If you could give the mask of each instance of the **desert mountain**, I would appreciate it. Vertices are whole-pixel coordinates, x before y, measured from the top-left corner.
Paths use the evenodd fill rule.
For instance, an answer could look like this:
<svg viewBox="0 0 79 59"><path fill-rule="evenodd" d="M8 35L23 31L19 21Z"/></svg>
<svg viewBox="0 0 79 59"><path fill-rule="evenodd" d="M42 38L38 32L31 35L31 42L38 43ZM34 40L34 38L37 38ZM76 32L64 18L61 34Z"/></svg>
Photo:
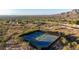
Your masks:
<svg viewBox="0 0 79 59"><path fill-rule="evenodd" d="M55 14L54 17L55 19L59 19L72 20L78 20L79 18L79 9L73 9L73 10L66 12L61 13L59 14Z"/></svg>

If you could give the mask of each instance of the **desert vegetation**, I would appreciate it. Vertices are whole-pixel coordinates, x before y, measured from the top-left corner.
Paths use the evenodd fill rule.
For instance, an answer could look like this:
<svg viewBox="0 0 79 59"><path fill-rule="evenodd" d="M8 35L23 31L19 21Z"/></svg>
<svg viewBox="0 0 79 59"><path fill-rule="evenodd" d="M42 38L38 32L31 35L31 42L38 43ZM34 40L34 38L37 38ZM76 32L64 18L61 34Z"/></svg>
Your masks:
<svg viewBox="0 0 79 59"><path fill-rule="evenodd" d="M30 43L28 42L23 41L21 37L19 37L19 35L30 32L30 31L39 30L47 31L56 32L60 34L61 36L61 38L59 40L61 43L63 47L62 49L69 50L76 50L74 49L78 50L79 48L79 32L78 34L79 30L79 13L77 12L75 11L77 10L72 10L72 11L64 13L52 15L44 15L38 16L40 15L34 16L0 16L0 49L3 50L3 49L6 50L4 49L8 50L6 49L10 50L14 49L19 50L17 49L21 50L23 49L27 50L36 49L32 47L28 44Z"/></svg>

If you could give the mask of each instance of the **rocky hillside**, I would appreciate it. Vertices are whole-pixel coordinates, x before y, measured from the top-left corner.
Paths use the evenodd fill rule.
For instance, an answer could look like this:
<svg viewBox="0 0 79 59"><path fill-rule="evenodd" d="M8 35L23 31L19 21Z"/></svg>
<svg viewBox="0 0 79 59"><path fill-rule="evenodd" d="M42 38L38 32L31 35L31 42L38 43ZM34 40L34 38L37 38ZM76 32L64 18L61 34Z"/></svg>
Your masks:
<svg viewBox="0 0 79 59"><path fill-rule="evenodd" d="M73 9L73 10L66 12L65 12L58 14L53 15L54 18L57 19L70 20L79 20L79 9Z"/></svg>

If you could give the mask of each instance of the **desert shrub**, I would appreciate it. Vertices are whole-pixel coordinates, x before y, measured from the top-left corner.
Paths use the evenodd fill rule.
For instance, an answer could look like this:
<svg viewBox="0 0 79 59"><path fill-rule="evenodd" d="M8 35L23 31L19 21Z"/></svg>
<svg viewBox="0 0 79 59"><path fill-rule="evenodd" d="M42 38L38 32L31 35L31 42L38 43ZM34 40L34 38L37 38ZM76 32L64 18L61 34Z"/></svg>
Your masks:
<svg viewBox="0 0 79 59"><path fill-rule="evenodd" d="M65 45L69 42L65 39L67 38L61 37L61 43L62 41L63 45Z"/></svg>
<svg viewBox="0 0 79 59"><path fill-rule="evenodd" d="M76 46L77 44L77 42L72 42L72 46Z"/></svg>
<svg viewBox="0 0 79 59"><path fill-rule="evenodd" d="M79 20L75 22L77 23L75 24L79 25Z"/></svg>
<svg viewBox="0 0 79 59"><path fill-rule="evenodd" d="M79 45L79 37L77 37L76 41Z"/></svg>

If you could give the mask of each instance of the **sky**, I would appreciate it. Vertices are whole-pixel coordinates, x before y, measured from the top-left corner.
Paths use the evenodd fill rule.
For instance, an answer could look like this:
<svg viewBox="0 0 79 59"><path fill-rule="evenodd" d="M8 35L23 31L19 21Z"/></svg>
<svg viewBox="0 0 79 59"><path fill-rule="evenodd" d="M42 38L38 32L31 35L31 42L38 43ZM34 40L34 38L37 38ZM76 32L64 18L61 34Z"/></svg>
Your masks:
<svg viewBox="0 0 79 59"><path fill-rule="evenodd" d="M0 10L0 15L50 15L59 13L64 12L71 11L71 9L10 9L6 10Z"/></svg>
<svg viewBox="0 0 79 59"><path fill-rule="evenodd" d="M79 0L0 0L0 9L46 9L50 8L48 9L52 8L56 9L60 8L63 9L61 8L66 9L77 9L78 8L79 10L78 4L79 6Z"/></svg>

